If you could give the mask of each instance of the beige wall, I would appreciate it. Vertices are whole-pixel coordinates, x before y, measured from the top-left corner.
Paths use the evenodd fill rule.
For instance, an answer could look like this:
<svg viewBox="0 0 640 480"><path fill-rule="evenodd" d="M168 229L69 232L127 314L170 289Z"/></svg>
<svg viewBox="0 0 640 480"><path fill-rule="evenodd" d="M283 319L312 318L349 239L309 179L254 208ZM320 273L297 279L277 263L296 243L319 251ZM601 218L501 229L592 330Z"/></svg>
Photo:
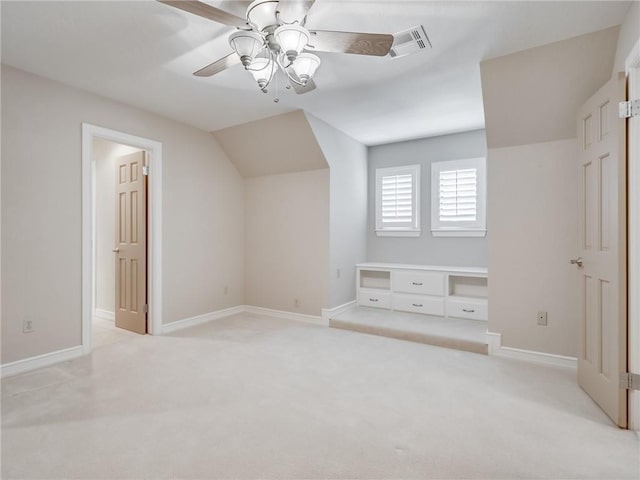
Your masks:
<svg viewBox="0 0 640 480"><path fill-rule="evenodd" d="M355 300L355 265L366 260L367 194L367 147L323 121L309 114L305 114L330 167L330 213L329 230L330 240L329 277L329 291L327 307L332 308Z"/></svg>
<svg viewBox="0 0 640 480"><path fill-rule="evenodd" d="M113 250L115 239L115 205L116 199L115 168L117 157L140 151L139 148L123 145L106 140L98 138L93 141L92 153L95 164L95 242L95 255L96 259L95 272L94 304L96 309L113 314L115 307L115 264Z"/></svg>
<svg viewBox="0 0 640 480"><path fill-rule="evenodd" d="M489 330L502 335L505 346L571 356L577 355L578 323L578 296L576 271L568 262L578 254L577 230L579 193L577 164L576 117L578 108L611 77L618 36L619 26L482 62L481 69L488 147L488 229L490 233L488 250L489 286ZM547 311L549 326L536 326L537 310Z"/></svg>
<svg viewBox="0 0 640 480"><path fill-rule="evenodd" d="M577 144L574 138L560 141L494 149L489 150L488 173L488 228L491 233L488 249L489 271L489 330L503 335L503 345L561 355L576 356L578 344L578 278L576 269L568 262L578 254L578 223L579 171L577 167ZM548 311L548 327L536 326L538 310Z"/></svg>
<svg viewBox="0 0 640 480"><path fill-rule="evenodd" d="M619 28L614 27L485 61L481 63L481 74L488 148L493 148L538 143L576 137L575 114L584 101L609 80L612 70Z"/></svg>
<svg viewBox="0 0 640 480"><path fill-rule="evenodd" d="M483 89L489 138L493 146L514 145L508 148L490 148L488 155L488 230L490 234L488 257L490 276L489 331L503 333L503 345L571 356L577 355L578 317L577 271L567 261L576 255L579 186L577 180L577 150L575 138L575 116L577 107L609 79L617 39L618 26L610 29L484 62L482 66ZM536 315L539 310L548 311L549 323L547 327L536 326ZM621 41L625 48L629 41ZM513 182L522 177L523 182Z"/></svg>
<svg viewBox="0 0 640 480"><path fill-rule="evenodd" d="M243 177L252 177L315 170L327 168L327 163L304 113L301 109L278 115L213 132L214 136L227 154L234 163Z"/></svg>
<svg viewBox="0 0 640 480"><path fill-rule="evenodd" d="M244 187L242 178L210 134L174 121L8 67L3 65L2 70L2 281L2 363L76 346L81 342L81 123L86 122L163 142L164 159L163 186L163 243L164 323L244 303L244 267ZM34 333L22 334L23 319L33 319Z"/></svg>
<svg viewBox="0 0 640 480"><path fill-rule="evenodd" d="M246 301L248 305L319 316L322 308L326 306L328 297L329 233L329 169L267 176L246 179L245 278Z"/></svg>

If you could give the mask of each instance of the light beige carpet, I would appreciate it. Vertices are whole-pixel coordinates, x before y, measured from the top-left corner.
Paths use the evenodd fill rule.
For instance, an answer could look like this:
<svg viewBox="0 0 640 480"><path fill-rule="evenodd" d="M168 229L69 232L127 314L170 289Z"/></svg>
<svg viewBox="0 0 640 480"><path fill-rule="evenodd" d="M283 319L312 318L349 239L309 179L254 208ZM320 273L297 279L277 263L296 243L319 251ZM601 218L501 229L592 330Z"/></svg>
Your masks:
<svg viewBox="0 0 640 480"><path fill-rule="evenodd" d="M2 478L181 478L317 478L405 479L454 478L638 479L639 447L635 433L617 429L575 384L575 372L409 342L270 318L236 316L164 337L136 336L102 346L89 357L2 380Z"/></svg>
<svg viewBox="0 0 640 480"><path fill-rule="evenodd" d="M487 321L482 321L439 317L393 311L383 309L363 307L356 307L330 319L330 326L362 333L384 336L404 340L484 354L488 354L487 329Z"/></svg>

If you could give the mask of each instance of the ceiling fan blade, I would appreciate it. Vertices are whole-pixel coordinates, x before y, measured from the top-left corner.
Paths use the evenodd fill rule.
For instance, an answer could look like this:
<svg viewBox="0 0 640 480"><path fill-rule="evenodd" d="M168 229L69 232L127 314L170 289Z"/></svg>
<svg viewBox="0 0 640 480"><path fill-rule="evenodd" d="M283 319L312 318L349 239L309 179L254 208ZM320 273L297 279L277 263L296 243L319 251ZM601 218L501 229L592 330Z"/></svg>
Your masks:
<svg viewBox="0 0 640 480"><path fill-rule="evenodd" d="M378 34L334 31L312 30L309 44L304 48L311 51L315 51L356 54L363 55L384 56L388 54L393 44L394 38L392 34Z"/></svg>
<svg viewBox="0 0 640 480"><path fill-rule="evenodd" d="M237 27L244 27L248 24L245 19L217 8L205 3L195 0L157 0L159 2L173 7L225 25Z"/></svg>
<svg viewBox="0 0 640 480"><path fill-rule="evenodd" d="M214 75L228 68L236 65L241 63L241 61L237 54L234 52L210 64L195 72L193 75L200 77L209 77Z"/></svg>
<svg viewBox="0 0 640 480"><path fill-rule="evenodd" d="M312 91L316 89L316 85L313 79L309 79L305 85L300 85L294 82L294 81L290 81L290 85L297 94L304 94ZM300 81L293 67L287 67L287 73L296 81Z"/></svg>
<svg viewBox="0 0 640 480"><path fill-rule="evenodd" d="M297 20L302 23L309 10L315 2L315 0L280 0L278 4L278 11L283 22L288 23L292 23Z"/></svg>

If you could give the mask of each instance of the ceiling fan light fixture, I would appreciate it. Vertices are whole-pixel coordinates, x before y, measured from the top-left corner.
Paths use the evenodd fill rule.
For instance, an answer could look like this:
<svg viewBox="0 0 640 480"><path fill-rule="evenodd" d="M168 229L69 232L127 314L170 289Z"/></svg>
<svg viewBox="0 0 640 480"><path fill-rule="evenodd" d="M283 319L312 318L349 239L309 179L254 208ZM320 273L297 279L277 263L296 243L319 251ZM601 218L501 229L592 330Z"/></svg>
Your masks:
<svg viewBox="0 0 640 480"><path fill-rule="evenodd" d="M267 27L277 25L278 22L276 13L278 8L279 0L255 0L248 6L246 14L247 20L256 27L259 31L263 31Z"/></svg>
<svg viewBox="0 0 640 480"><path fill-rule="evenodd" d="M277 28L274 33L274 36L281 49L286 55L290 62L293 62L301 53L309 41L310 35L307 29L298 25L290 24L286 24Z"/></svg>
<svg viewBox="0 0 640 480"><path fill-rule="evenodd" d="M262 36L257 33L250 31L236 31L229 38L229 44L239 56L244 67L248 67L252 62L256 55L264 46L264 40Z"/></svg>
<svg viewBox="0 0 640 480"><path fill-rule="evenodd" d="M273 61L268 58L264 58L260 57L255 59L252 63L251 68L249 70L261 90L265 91L265 89L268 85L276 71L275 65Z"/></svg>
<svg viewBox="0 0 640 480"><path fill-rule="evenodd" d="M314 75L321 62L319 57L313 54L304 52L298 55L296 59L293 62L292 66L296 74L303 84L306 84Z"/></svg>

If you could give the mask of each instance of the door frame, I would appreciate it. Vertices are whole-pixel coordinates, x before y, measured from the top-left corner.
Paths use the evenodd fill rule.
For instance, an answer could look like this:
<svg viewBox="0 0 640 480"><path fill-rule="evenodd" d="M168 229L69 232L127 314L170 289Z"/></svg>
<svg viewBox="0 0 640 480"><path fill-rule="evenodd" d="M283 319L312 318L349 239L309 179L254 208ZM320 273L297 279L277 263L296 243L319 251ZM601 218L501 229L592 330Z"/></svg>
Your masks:
<svg viewBox="0 0 640 480"><path fill-rule="evenodd" d="M636 253L640 243L640 187L640 118L628 126L628 146L627 150L628 172L628 245L629 252L628 259L628 371L634 373L640 373L640 256ZM631 51L625 62L625 71L627 76L628 100L640 99L640 39ZM629 429L640 430L640 391L629 390L628 410Z"/></svg>
<svg viewBox="0 0 640 480"><path fill-rule="evenodd" d="M93 139L98 138L139 148L147 151L149 168L148 185L147 270L147 286L149 310L148 315L148 334L160 335L162 331L162 183L162 143L157 141L82 122L82 345L84 354L90 353L92 348L92 323L94 305L95 260L95 163L92 152Z"/></svg>

